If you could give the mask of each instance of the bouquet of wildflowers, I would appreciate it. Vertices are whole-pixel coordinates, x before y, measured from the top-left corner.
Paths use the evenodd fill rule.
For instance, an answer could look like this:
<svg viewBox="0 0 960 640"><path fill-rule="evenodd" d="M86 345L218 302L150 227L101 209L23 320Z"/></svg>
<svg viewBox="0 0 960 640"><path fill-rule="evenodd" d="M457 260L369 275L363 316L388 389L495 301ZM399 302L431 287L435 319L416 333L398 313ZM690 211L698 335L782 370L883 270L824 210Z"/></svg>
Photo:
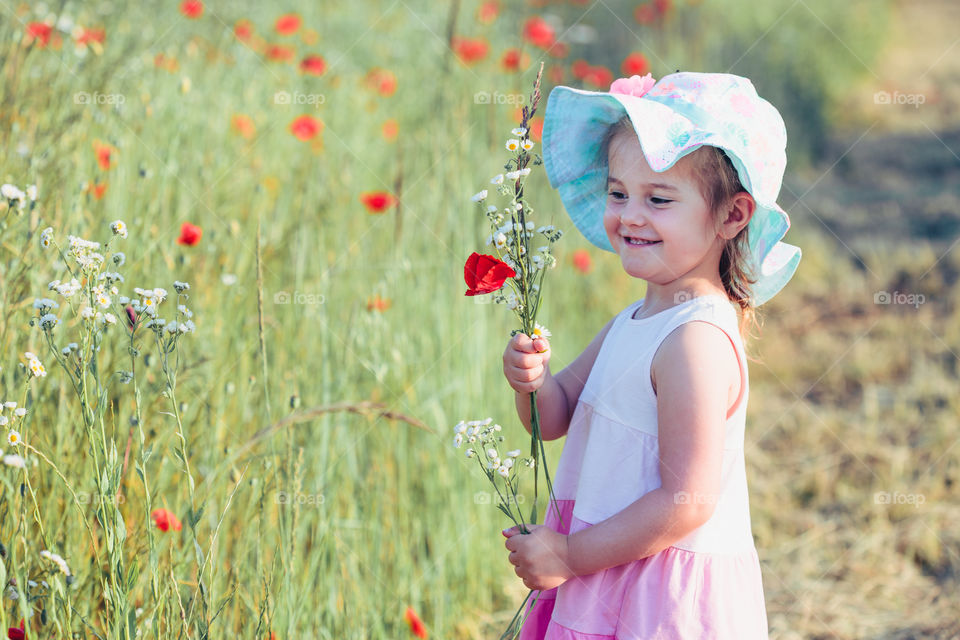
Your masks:
<svg viewBox="0 0 960 640"><path fill-rule="evenodd" d="M521 331L532 338L551 336L550 332L536 321L542 297L542 283L546 270L557 266L551 248L563 233L552 225L538 226L533 219L534 210L524 196L525 181L534 166L542 165L542 158L533 151L535 144L529 137L529 127L540 99L541 64L528 107L523 106L521 126L511 130L512 137L505 142L506 149L513 154L504 166L505 172L494 176L490 182L506 204L500 207L490 202L488 189L481 190L471 198L483 209L492 230L486 242L497 255L472 253L466 261L464 272L468 296L491 294L494 302L504 304L516 314L521 327L512 331L511 336ZM498 496L497 506L526 534L527 528L520 506L522 496L517 493L516 461L520 450L509 451L503 459L496 445L504 437L497 435L501 425L490 426L491 418L482 421L461 422L455 427L454 445L459 448L465 438L469 444L479 443L480 455L475 448L467 448L467 457L476 457ZM530 393L531 419L530 457L523 460L524 466L534 468L534 495L528 523L536 524L538 509L538 468L543 470L551 502L555 502L540 430L535 391ZM500 639L513 639L519 634L525 619L523 612L527 602L533 594L531 590Z"/></svg>
<svg viewBox="0 0 960 640"><path fill-rule="evenodd" d="M511 336L521 331L532 338L549 337L550 333L536 321L542 297L542 283L546 270L557 265L550 248L563 234L552 225L537 226L532 217L534 211L524 196L525 179L531 174L531 165L540 166L543 158L532 152L535 144L529 137L529 127L540 99L542 64L535 81L529 107L523 106L521 126L511 130L513 137L505 142L506 149L514 154L504 166L506 172L493 177L490 182L507 203L503 208L489 202L487 188L474 195L471 199L483 207L492 231L486 243L493 248L497 255L472 253L465 264L464 274L468 289L465 295L472 296L492 293L494 302L505 304L516 314L522 328L511 331ZM553 492L540 431L535 391L530 393L531 415L531 456L534 469L534 498L530 516L530 523L536 523L538 502L537 469L542 467L551 499Z"/></svg>

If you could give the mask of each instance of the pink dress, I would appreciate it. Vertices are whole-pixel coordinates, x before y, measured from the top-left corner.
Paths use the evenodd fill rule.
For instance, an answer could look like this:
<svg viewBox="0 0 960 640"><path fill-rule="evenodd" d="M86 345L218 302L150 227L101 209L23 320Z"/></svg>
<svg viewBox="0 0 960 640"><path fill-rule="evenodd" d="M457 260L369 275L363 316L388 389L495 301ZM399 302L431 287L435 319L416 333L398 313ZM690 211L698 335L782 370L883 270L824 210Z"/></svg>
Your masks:
<svg viewBox="0 0 960 640"><path fill-rule="evenodd" d="M658 431L656 399L650 380L650 365L659 345L669 333L685 322L707 321L727 333L738 354L744 383L740 399L727 417L720 486L713 515L707 522L671 546L653 555L589 575L574 577L555 589L542 592L529 612L520 640L762 640L769 638L759 561L751 533L743 444L748 389L746 360L737 325L737 316L730 302L722 296L700 296L644 319L631 317L644 301L635 302L618 314L603 343L572 416L564 448L553 481L563 523L559 527L555 509L549 508L544 523L562 533L573 533L609 518L661 484L658 460Z"/></svg>

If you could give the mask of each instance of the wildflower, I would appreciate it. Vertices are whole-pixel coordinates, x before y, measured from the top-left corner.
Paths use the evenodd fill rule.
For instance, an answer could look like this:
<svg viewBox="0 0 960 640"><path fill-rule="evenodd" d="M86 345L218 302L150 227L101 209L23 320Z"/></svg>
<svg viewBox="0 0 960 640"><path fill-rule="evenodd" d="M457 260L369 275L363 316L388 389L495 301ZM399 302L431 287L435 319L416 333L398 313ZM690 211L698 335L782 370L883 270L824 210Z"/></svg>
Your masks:
<svg viewBox="0 0 960 640"><path fill-rule="evenodd" d="M509 477L510 468L506 466L500 465L502 466L498 467L497 471L501 476L505 478Z"/></svg>
<svg viewBox="0 0 960 640"><path fill-rule="evenodd" d="M518 127L511 130L511 133L519 138L524 136L527 132L527 129L522 127Z"/></svg>
<svg viewBox="0 0 960 640"><path fill-rule="evenodd" d="M179 306L178 304L178 311L186 317L188 318L192 318L193 314L193 312L188 309L185 305L180 304Z"/></svg>
<svg viewBox="0 0 960 640"><path fill-rule="evenodd" d="M186 282L175 281L173 285L176 292L178 293L182 293L190 288L189 284Z"/></svg>
<svg viewBox="0 0 960 640"><path fill-rule="evenodd" d="M462 445L463 441L463 435L459 433L457 433L454 437L454 448L458 448Z"/></svg>
<svg viewBox="0 0 960 640"><path fill-rule="evenodd" d="M472 201L477 203L481 202L487 198L488 192L484 189L472 196L471 199Z"/></svg>
<svg viewBox="0 0 960 640"><path fill-rule="evenodd" d="M125 254L121 252L117 252L113 254L112 259L116 266L122 266L125 262Z"/></svg>
<svg viewBox="0 0 960 640"><path fill-rule="evenodd" d="M464 421L460 421L454 428L455 433L460 434L464 433L467 429L468 428L465 422Z"/></svg>
<svg viewBox="0 0 960 640"><path fill-rule="evenodd" d="M527 151L531 150L534 146L534 142L528 139L524 139L522 143L522 148Z"/></svg>
<svg viewBox="0 0 960 640"><path fill-rule="evenodd" d="M36 201L38 193L37 194L37 189L36 185L29 185L26 190L27 197L33 202Z"/></svg>
<svg viewBox="0 0 960 640"><path fill-rule="evenodd" d="M177 240L178 244L189 246L194 246L199 243L202 236L202 229L188 222L184 222L181 227L180 235Z"/></svg>
<svg viewBox="0 0 960 640"><path fill-rule="evenodd" d="M52 237L53 231L52 227L48 227L42 231L40 237L40 241L42 248L46 249L49 248L52 242Z"/></svg>
<svg viewBox="0 0 960 640"><path fill-rule="evenodd" d="M309 114L305 114L297 117L290 123L289 128L290 132L300 141L306 141L312 139L322 132L324 126L322 121L313 117Z"/></svg>
<svg viewBox="0 0 960 640"><path fill-rule="evenodd" d="M40 556L56 564L62 573L68 576L72 575L71 574L66 562L60 555L49 551L50 550L41 550Z"/></svg>
<svg viewBox="0 0 960 640"><path fill-rule="evenodd" d="M498 175L491 179L491 184L498 185L503 184L504 180L504 174L498 174Z"/></svg>
<svg viewBox="0 0 960 640"><path fill-rule="evenodd" d="M34 377L42 377L46 375L46 372L42 364L34 354L30 352L25 352L24 355L28 361L27 365Z"/></svg>
<svg viewBox="0 0 960 640"><path fill-rule="evenodd" d="M21 441L21 437L18 431L12 429L8 432L7 441L10 446L17 446Z"/></svg>
<svg viewBox="0 0 960 640"><path fill-rule="evenodd" d="M275 20L275 29L279 35L285 36L294 34L298 31L301 25L301 19L299 15L294 13L282 15Z"/></svg>
<svg viewBox="0 0 960 640"><path fill-rule="evenodd" d="M520 141L517 139L508 139L505 145L507 150L512 152L518 150L520 146Z"/></svg>
<svg viewBox="0 0 960 640"><path fill-rule="evenodd" d="M521 175L519 171L512 171L505 174L506 178L513 180L517 180L519 179Z"/></svg>
<svg viewBox="0 0 960 640"><path fill-rule="evenodd" d="M479 254L474 252L468 259L465 265L464 274L468 289L464 295L472 296L483 294L498 290L503 286L506 279L516 276L516 271L506 263L492 256Z"/></svg>
<svg viewBox="0 0 960 640"><path fill-rule="evenodd" d="M470 458L474 457L475 453L476 453L474 449L470 448L468 448L465 452L466 458Z"/></svg>
<svg viewBox="0 0 960 640"><path fill-rule="evenodd" d="M14 411L14 415L19 418L25 416L27 412L28 411L24 408L16 408Z"/></svg>
<svg viewBox="0 0 960 640"><path fill-rule="evenodd" d="M23 618L21 618L19 627L14 627L8 628L8 638L12 640L25 640L26 636L26 626ZM11 599L15 600L17 599L16 590L10 587L10 594ZM41 24L43 23L31 23L31 25Z"/></svg>
<svg viewBox="0 0 960 640"><path fill-rule="evenodd" d="M486 454L488 458L493 459L497 458L497 453L496 449L492 448L488 449L487 448Z"/></svg>
<svg viewBox="0 0 960 640"><path fill-rule="evenodd" d="M157 288L153 289L153 294L157 299L157 304L161 303L167 296L167 292L164 288Z"/></svg>
<svg viewBox="0 0 960 640"><path fill-rule="evenodd" d="M549 337L552 335L550 331L538 323L536 323L532 335L533 339Z"/></svg>
<svg viewBox="0 0 960 640"><path fill-rule="evenodd" d="M180 531L182 527L181 523L172 512L166 509L159 508L152 511L151 516L157 526L160 530L165 532L171 529L171 528L176 531Z"/></svg>
<svg viewBox="0 0 960 640"><path fill-rule="evenodd" d="M9 420L6 416L4 416L0 415L0 426L5 426L8 424Z"/></svg>
<svg viewBox="0 0 960 640"><path fill-rule="evenodd" d="M197 19L202 16L204 8L203 2L200 0L184 0L180 5L180 12L188 18Z"/></svg>
<svg viewBox="0 0 960 640"><path fill-rule="evenodd" d="M125 223L121 220L115 220L111 225L111 229L114 234L123 238L127 238L128 234L127 228Z"/></svg>
<svg viewBox="0 0 960 640"><path fill-rule="evenodd" d="M511 459L516 458L520 455L521 451L520 449L516 449L510 451L506 453L506 456Z"/></svg>
<svg viewBox="0 0 960 640"><path fill-rule="evenodd" d="M23 469L27 467L24 460L20 455L16 454L8 454L3 456L2 460L5 465L11 467Z"/></svg>
<svg viewBox="0 0 960 640"><path fill-rule="evenodd" d="M365 192L360 195L360 200L371 214L379 214L396 205L397 199L390 193L383 191L377 191L373 192Z"/></svg>
<svg viewBox="0 0 960 640"><path fill-rule="evenodd" d="M17 407L17 402L13 401L7 401L3 403L3 407L7 409L16 409Z"/></svg>
<svg viewBox="0 0 960 640"><path fill-rule="evenodd" d="M21 201L27 196L18 188L11 184L3 184L0 188L0 194L9 201Z"/></svg>
<svg viewBox="0 0 960 640"><path fill-rule="evenodd" d="M427 638L427 633L425 625L423 623L412 607L408 607L405 612L404 617L409 626L412 633L417 637L423 639Z"/></svg>
<svg viewBox="0 0 960 640"><path fill-rule="evenodd" d="M40 317L39 321L41 328L46 330L51 329L57 325L58 320L57 316L51 313L49 313Z"/></svg>
<svg viewBox="0 0 960 640"><path fill-rule="evenodd" d="M56 302L50 299L46 298L36 298L33 303L33 307L38 310L38 314L42 315L46 313L51 309L57 308L60 306Z"/></svg>
<svg viewBox="0 0 960 640"><path fill-rule="evenodd" d="M506 245L507 241L507 236L503 233L498 231L493 237L493 241L498 247L502 247Z"/></svg>
<svg viewBox="0 0 960 640"><path fill-rule="evenodd" d="M111 303L110 297L103 292L99 292L96 296L97 303L103 308L108 308Z"/></svg>

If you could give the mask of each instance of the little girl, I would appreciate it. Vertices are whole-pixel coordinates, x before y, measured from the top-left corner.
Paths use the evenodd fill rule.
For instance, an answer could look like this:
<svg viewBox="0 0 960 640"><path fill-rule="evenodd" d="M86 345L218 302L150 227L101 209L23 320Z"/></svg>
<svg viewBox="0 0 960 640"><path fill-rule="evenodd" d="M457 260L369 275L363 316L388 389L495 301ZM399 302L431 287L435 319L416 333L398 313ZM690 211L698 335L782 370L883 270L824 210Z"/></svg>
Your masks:
<svg viewBox="0 0 960 640"><path fill-rule="evenodd" d="M510 561L527 588L540 590L520 638L560 640L639 639L702 640L755 640L768 638L759 560L752 537L743 449L749 375L741 335L750 326L754 308L776 294L792 276L800 259L799 248L779 242L789 227L789 217L776 203L785 166L786 131L777 109L758 96L749 79L727 74L679 72L654 81L650 76L617 79L606 93L557 86L549 95L543 130L544 166L577 228L595 245L618 254L624 271L646 283L646 296L615 315L576 359L554 376L549 370L550 349L546 339L515 335L503 354L505 376L516 393L516 409L529 432L529 392L537 389L543 439L567 437L554 479L555 504L548 508L545 523L522 536L516 527L504 531Z"/></svg>

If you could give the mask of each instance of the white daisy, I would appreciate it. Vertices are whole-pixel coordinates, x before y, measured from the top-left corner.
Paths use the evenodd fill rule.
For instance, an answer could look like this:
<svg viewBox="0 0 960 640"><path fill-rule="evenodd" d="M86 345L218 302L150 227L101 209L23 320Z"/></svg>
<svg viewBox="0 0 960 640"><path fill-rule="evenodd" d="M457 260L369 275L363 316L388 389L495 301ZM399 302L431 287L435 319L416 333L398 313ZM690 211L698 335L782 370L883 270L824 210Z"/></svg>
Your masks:
<svg viewBox="0 0 960 640"><path fill-rule="evenodd" d="M20 455L14 454L8 454L3 456L3 463L8 466L16 468L24 469L26 467L24 459Z"/></svg>
<svg viewBox="0 0 960 640"><path fill-rule="evenodd" d="M529 150L533 148L534 146L534 142L528 139L524 139L522 143L522 148L525 150Z"/></svg>
<svg viewBox="0 0 960 640"><path fill-rule="evenodd" d="M114 234L123 238L127 238L128 232L126 225L122 220L115 220L111 225L111 229Z"/></svg>
<svg viewBox="0 0 960 640"><path fill-rule="evenodd" d="M538 323L536 323L533 333L533 338L535 339L541 337L551 337L552 334L549 330Z"/></svg>
<svg viewBox="0 0 960 640"><path fill-rule="evenodd" d="M3 403L3 407L7 409L16 409L18 405L17 402L13 401L7 401Z"/></svg>
<svg viewBox="0 0 960 640"><path fill-rule="evenodd" d="M509 139L505 144L507 150L512 152L518 150L520 146L520 141L516 139Z"/></svg>
<svg viewBox="0 0 960 640"><path fill-rule="evenodd" d="M525 135L527 131L527 129L522 127L518 127L511 130L512 134L518 137L521 137Z"/></svg>
<svg viewBox="0 0 960 640"><path fill-rule="evenodd" d="M486 199L488 193L486 189L484 189L472 196L471 199L472 201L477 203L481 202Z"/></svg>
<svg viewBox="0 0 960 640"><path fill-rule="evenodd" d="M8 433L7 440L8 444L12 446L17 446L21 441L20 433L15 430L11 429Z"/></svg>
<svg viewBox="0 0 960 640"><path fill-rule="evenodd" d="M499 174L492 178L491 180L491 184L498 185L503 184L504 180L504 174Z"/></svg>

